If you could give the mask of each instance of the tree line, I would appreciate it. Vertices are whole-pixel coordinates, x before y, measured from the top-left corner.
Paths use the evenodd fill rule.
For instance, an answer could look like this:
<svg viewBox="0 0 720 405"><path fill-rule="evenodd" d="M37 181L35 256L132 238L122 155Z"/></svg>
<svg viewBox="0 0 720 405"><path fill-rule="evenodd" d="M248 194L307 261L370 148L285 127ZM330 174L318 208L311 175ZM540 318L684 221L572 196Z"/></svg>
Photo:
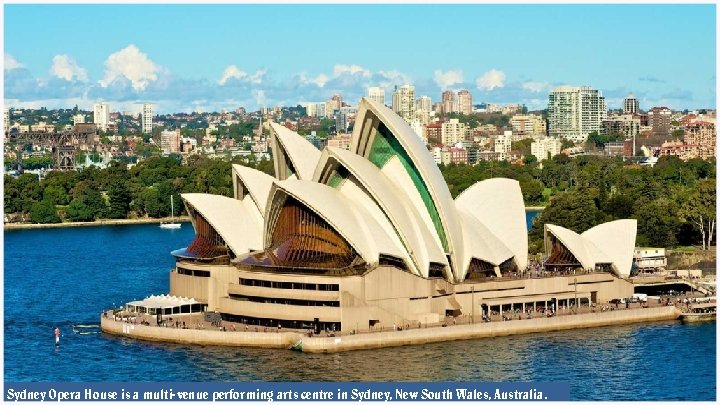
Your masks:
<svg viewBox="0 0 720 405"><path fill-rule="evenodd" d="M654 167L623 162L621 158L582 156L571 159L562 154L540 162L529 160L523 165L492 161L469 165L461 164L439 165L453 198L478 181L496 177L505 177L519 181L526 205L544 205L545 209L536 219L529 235L530 253L541 253L544 223L553 223L580 233L600 223L617 219L633 218L638 220L637 244L642 246L667 247L693 245L707 247L715 242L716 162L694 159L684 162L676 157L661 157ZM241 162L240 157L231 162L193 155L184 166L174 157L155 157L147 159L127 170L125 163L113 162L105 170L93 167L67 172L52 171L40 182L36 175L5 176L5 213L39 223L67 221L92 221L105 218L167 217L170 213L170 195L180 202L179 194L195 192L233 196L230 163L240 163L273 174L272 160ZM181 214L184 207L178 203L175 214Z"/></svg>
<svg viewBox="0 0 720 405"><path fill-rule="evenodd" d="M180 193L208 193L232 196L231 163L243 164L268 173L273 173L273 161L263 160L241 161L240 157L229 162L201 156L191 156L186 165L182 165L178 159L173 157L156 157L145 160L128 170L125 163L112 161L106 169L99 169L93 166L76 171L50 171L41 182L35 174L26 173L18 177L4 176L5 195L5 214L38 223L58 223L64 220L86 222L98 219L113 219L147 217L158 218L169 216L171 212L170 196L180 203ZM175 211L176 216L184 211L182 204L176 204Z"/></svg>

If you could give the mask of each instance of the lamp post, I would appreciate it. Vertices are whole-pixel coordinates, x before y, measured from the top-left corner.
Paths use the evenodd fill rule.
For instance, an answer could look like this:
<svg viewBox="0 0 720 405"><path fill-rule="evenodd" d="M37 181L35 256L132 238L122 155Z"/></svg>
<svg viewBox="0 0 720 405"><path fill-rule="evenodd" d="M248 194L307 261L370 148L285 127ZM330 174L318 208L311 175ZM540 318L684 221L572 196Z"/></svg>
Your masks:
<svg viewBox="0 0 720 405"><path fill-rule="evenodd" d="M471 323L475 324L474 323L474 315L475 311L474 300L474 286L471 286L471 298L472 302L471 319Z"/></svg>
<svg viewBox="0 0 720 405"><path fill-rule="evenodd" d="M575 276L574 280L575 290L575 306L579 311L579 305L577 297L577 279ZM577 311L576 312L577 314Z"/></svg>

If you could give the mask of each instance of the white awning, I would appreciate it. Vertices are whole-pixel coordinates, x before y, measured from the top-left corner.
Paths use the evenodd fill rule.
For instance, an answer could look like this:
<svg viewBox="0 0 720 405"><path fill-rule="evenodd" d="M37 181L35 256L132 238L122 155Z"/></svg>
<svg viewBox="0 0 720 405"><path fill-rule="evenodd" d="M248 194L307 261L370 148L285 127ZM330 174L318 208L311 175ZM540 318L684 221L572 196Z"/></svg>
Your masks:
<svg viewBox="0 0 720 405"><path fill-rule="evenodd" d="M150 308L173 308L203 303L197 301L193 298L180 297L167 295L151 295L151 296L139 301L134 301L127 303L127 306Z"/></svg>

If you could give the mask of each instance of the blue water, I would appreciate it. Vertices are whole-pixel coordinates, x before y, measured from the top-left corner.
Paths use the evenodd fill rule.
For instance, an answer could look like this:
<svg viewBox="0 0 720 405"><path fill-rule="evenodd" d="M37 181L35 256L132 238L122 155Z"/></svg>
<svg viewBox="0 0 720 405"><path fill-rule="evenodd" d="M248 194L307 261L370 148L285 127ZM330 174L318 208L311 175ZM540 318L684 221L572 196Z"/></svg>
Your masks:
<svg viewBox="0 0 720 405"><path fill-rule="evenodd" d="M409 381L568 381L571 386L571 398L582 400L716 400L716 323L685 325L676 322L652 323L547 333L333 354L310 354L279 350L189 346L143 342L103 335L75 335L70 326L77 323L97 323L101 309L157 293L167 293L169 269L174 265L168 251L187 245L193 234L190 224L184 224L181 230L162 230L156 225L138 225L13 231L5 232L4 372L6 381ZM58 325L63 333L60 347L55 349L52 329Z"/></svg>
<svg viewBox="0 0 720 405"><path fill-rule="evenodd" d="M526 222L528 230L532 227L532 222L535 217L541 213L541 211L526 211Z"/></svg>

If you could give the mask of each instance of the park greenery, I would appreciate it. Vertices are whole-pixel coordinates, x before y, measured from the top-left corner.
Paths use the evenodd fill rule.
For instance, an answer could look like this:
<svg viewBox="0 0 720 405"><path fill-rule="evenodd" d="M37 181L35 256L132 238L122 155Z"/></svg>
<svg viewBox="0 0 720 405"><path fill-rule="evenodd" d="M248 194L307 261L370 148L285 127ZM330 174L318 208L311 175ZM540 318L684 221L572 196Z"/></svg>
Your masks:
<svg viewBox="0 0 720 405"><path fill-rule="evenodd" d="M495 177L511 178L519 182L526 205L547 207L536 219L529 235L530 251L536 253L543 250L542 241L544 224L551 223L582 232L602 222L632 217L638 221L637 245L664 247L696 245L704 248L714 244L716 208L715 161L694 159L684 162L676 157L661 157L654 167L632 164L621 159L595 156L581 156L571 159L562 154L539 162L529 158L523 166L506 162L480 162L476 165L454 164L439 166L453 197L479 181ZM90 167L75 171L50 171L41 182L35 174L26 173L16 177L5 175L5 213L37 223L55 223L63 221L92 221L105 218L167 217L170 213L170 195L179 203L181 193L208 193L232 196L231 163L238 163L272 174L273 162L268 160L230 161L192 155L184 165L175 157L154 157L146 159L129 169L122 162L113 162L105 169ZM184 213L182 205L176 204L176 215Z"/></svg>

